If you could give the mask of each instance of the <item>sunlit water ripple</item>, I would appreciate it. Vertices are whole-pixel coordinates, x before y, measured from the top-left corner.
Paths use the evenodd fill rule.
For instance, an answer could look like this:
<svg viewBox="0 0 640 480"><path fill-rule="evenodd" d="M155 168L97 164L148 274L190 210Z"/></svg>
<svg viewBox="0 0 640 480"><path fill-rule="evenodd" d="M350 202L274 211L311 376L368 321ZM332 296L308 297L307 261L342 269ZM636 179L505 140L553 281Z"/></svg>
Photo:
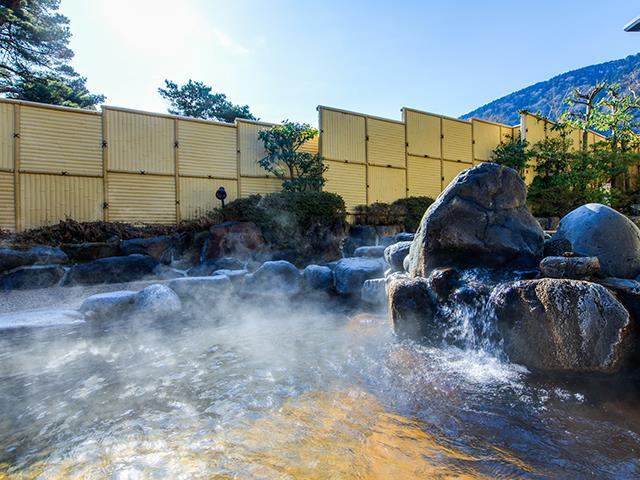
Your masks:
<svg viewBox="0 0 640 480"><path fill-rule="evenodd" d="M194 319L139 326L120 322L110 327L71 326L5 334L0 341L0 478L223 478L378 479L401 478L631 478L640 476L638 396L630 387L619 393L611 383L541 379L493 354L475 348L429 347L394 339L385 319L364 315L350 318L340 309L321 304L255 306L229 304L222 312L200 312Z"/></svg>

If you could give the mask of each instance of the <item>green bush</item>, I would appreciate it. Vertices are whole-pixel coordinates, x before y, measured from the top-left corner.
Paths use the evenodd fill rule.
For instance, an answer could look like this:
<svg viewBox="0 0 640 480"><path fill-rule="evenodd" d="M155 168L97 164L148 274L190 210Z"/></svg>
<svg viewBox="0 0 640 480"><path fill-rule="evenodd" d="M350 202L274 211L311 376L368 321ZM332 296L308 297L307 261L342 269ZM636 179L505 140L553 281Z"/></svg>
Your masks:
<svg viewBox="0 0 640 480"><path fill-rule="evenodd" d="M404 209L404 230L410 232L415 232L419 226L422 218L427 210L434 201L432 198L425 196L419 196L415 197L409 197L397 200L391 205Z"/></svg>
<svg viewBox="0 0 640 480"><path fill-rule="evenodd" d="M292 252L298 261L319 260L329 260L340 256L340 242L345 230L346 209L343 199L337 194L326 192L306 191L308 192L282 192L263 195L254 195L232 201L225 208L220 210L224 220L251 221L260 227L268 245L272 250Z"/></svg>
<svg viewBox="0 0 640 480"><path fill-rule="evenodd" d="M357 223L375 226L388 225L402 225L405 231L414 232L418 227L425 212L434 201L431 197L419 196L399 199L390 204L381 202L376 202L370 205L360 205L355 208Z"/></svg>

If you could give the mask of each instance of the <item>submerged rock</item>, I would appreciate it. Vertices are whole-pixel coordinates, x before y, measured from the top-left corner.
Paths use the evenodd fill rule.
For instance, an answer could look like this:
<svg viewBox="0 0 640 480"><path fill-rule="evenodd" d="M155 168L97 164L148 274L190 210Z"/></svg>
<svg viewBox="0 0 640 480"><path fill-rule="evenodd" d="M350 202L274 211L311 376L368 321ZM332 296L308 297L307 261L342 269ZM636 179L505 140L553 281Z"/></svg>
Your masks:
<svg viewBox="0 0 640 480"><path fill-rule="evenodd" d="M17 268L18 267L36 265L43 265L64 264L68 262L68 257L60 248L36 245L29 248L0 248L0 273Z"/></svg>
<svg viewBox="0 0 640 480"><path fill-rule="evenodd" d="M388 303L389 311L395 333L402 338L420 339L428 336L432 328L437 309L436 304L427 280L423 278L411 278L409 279L396 279L390 282L388 289Z"/></svg>
<svg viewBox="0 0 640 480"><path fill-rule="evenodd" d="M499 267L522 268L536 267L542 255L543 232L539 224L531 214L526 204L526 186L516 171L510 168L492 163L484 163L460 173L430 207L424 215L408 256L408 272L413 276L427 276L430 271L438 267L459 267L463 268L484 267L495 268Z"/></svg>
<svg viewBox="0 0 640 480"><path fill-rule="evenodd" d="M361 292L361 298L363 302L373 305L379 305L386 302L386 278L379 278L377 279L371 279L364 282Z"/></svg>
<svg viewBox="0 0 640 480"><path fill-rule="evenodd" d="M148 317L155 319L165 318L179 313L182 308L182 304L177 294L170 288L166 286L158 284L153 284L136 293L132 300L131 311L132 315Z"/></svg>
<svg viewBox="0 0 640 480"><path fill-rule="evenodd" d="M146 276L152 274L154 269L158 264L156 260L149 256L137 254L127 256L111 257L97 260L88 263L75 265L68 271L63 283L66 285L88 285L104 283L113 283L128 282L142 279Z"/></svg>
<svg viewBox="0 0 640 480"><path fill-rule="evenodd" d="M412 241L401 241L388 246L384 251L384 256L385 260L390 266L394 271L400 271L404 270L403 263L405 259L409 253L411 246Z"/></svg>
<svg viewBox="0 0 640 480"><path fill-rule="evenodd" d="M633 325L628 312L607 289L600 285L584 281L559 279L539 279L518 281L501 285L492 293L492 300L506 352L512 360L534 369L574 372L588 372L611 373L618 371L630 354Z"/></svg>
<svg viewBox="0 0 640 480"><path fill-rule="evenodd" d="M42 266L33 266L21 267L8 272L0 276L0 290L20 290L52 287L58 285L63 277L65 272L64 268L58 265L44 265Z"/></svg>
<svg viewBox="0 0 640 480"><path fill-rule="evenodd" d="M256 295L277 296L291 296L300 293L302 286L302 274L292 263L282 260L264 262L252 275L246 277L244 293Z"/></svg>
<svg viewBox="0 0 640 480"><path fill-rule="evenodd" d="M368 257L379 258L384 256L385 246L381 245L376 245L374 246L362 246L355 249L354 256L357 257Z"/></svg>
<svg viewBox="0 0 640 480"><path fill-rule="evenodd" d="M640 272L640 229L630 220L625 216L607 206L599 204L586 204L574 210L561 219L559 229L553 237L554 240L564 239L570 242L573 250L581 255L598 257L602 275L623 278L635 278Z"/></svg>
<svg viewBox="0 0 640 480"><path fill-rule="evenodd" d="M136 291L123 290L119 291L96 294L86 298L80 306L79 311L89 319L112 320L122 316L132 306Z"/></svg>
<svg viewBox="0 0 640 480"><path fill-rule="evenodd" d="M333 286L334 279L332 270L329 266L308 265L303 272L303 277L307 288L314 290L330 290Z"/></svg>
<svg viewBox="0 0 640 480"><path fill-rule="evenodd" d="M384 274L383 262L381 260L367 257L351 257L339 260L336 265L334 271L334 278L336 291L341 294L360 293L362 286L366 280L377 278L382 278Z"/></svg>
<svg viewBox="0 0 640 480"><path fill-rule="evenodd" d="M598 257L574 257L550 256L544 258L540 263L540 269L542 276L546 277L555 278L582 279L591 277L598 274L600 270L600 265Z"/></svg>

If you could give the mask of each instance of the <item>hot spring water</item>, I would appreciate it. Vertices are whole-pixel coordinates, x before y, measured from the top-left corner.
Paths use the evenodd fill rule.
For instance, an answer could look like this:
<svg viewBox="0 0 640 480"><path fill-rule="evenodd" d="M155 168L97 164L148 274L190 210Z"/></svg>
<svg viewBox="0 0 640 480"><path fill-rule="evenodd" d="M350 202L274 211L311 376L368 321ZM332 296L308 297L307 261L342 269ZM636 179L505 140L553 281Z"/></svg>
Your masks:
<svg viewBox="0 0 640 480"><path fill-rule="evenodd" d="M462 305L442 313L452 319L447 328L448 346L422 346L393 337L386 319L370 315L354 315L338 305L323 299L304 303L247 305L236 299L216 312L201 311L188 320L140 325L121 321L102 326L74 325L57 328L4 332L0 337L0 478L92 479L183 478L238 478L289 479L360 478L364 479L447 478L631 478L640 476L640 401L628 384L619 392L612 382L540 378L503 359L481 304Z"/></svg>

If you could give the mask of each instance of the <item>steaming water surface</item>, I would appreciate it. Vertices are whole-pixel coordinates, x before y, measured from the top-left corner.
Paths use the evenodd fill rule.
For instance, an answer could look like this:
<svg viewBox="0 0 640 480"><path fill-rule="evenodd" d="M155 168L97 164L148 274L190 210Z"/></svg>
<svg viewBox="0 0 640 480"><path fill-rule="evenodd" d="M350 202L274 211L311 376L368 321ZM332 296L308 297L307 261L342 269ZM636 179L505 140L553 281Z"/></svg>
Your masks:
<svg viewBox="0 0 640 480"><path fill-rule="evenodd" d="M0 478L222 478L378 479L431 478L631 478L640 476L640 402L627 383L621 391L605 379L596 382L538 379L524 369L480 350L426 347L394 339L385 320L365 315L349 318L339 307L327 303L248 306L237 302L218 312L200 312L192 318L136 326L125 319L110 326L78 326L3 333L0 342Z"/></svg>

